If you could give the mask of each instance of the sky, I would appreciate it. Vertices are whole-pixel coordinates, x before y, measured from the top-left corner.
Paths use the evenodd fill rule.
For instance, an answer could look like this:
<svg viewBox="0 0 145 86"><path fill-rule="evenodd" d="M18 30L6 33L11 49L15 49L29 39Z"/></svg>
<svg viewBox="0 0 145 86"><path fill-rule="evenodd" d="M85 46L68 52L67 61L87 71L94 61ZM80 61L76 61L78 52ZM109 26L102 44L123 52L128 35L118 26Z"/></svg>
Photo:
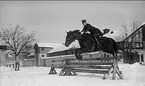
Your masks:
<svg viewBox="0 0 145 86"><path fill-rule="evenodd" d="M130 25L133 21L141 21L145 22L145 1L0 1L0 28L5 28L9 24L19 24L23 27L24 27L27 32L30 32L35 31L36 33L36 38L38 38L40 43L41 42L56 43L61 43L65 41L66 33L66 31L75 30L77 29L82 30L83 26L81 22L82 19L86 19L90 24L102 30L106 28L113 30L115 35L119 35L121 27L120 25L123 23Z"/></svg>

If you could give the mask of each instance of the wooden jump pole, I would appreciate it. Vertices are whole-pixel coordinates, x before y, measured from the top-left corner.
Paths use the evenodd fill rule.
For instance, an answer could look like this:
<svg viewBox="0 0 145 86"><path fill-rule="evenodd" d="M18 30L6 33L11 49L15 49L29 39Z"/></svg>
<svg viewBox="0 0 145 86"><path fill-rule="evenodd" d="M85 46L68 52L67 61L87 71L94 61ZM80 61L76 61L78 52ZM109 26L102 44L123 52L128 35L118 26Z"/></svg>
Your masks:
<svg viewBox="0 0 145 86"><path fill-rule="evenodd" d="M113 73L112 80L115 80L116 78L116 60L114 56L113 63Z"/></svg>
<svg viewBox="0 0 145 86"><path fill-rule="evenodd" d="M54 68L55 68L54 62L60 61L64 62L64 64L62 70L61 70L59 75L62 76L68 76L77 75L76 71L77 72L91 73L104 74L103 80L104 79L106 79L112 72L112 80L115 80L116 79L116 75L118 75L120 79L123 79L124 78L121 71L119 70L118 63L118 59L120 58L115 57L111 57L105 58L101 57L97 58L93 58L91 53L90 55L89 53L89 57L91 58L85 58L84 57L83 62L78 62L78 60L73 58L69 58L69 56L67 56L67 58L62 59L64 60L56 60L52 61L52 66L50 72L50 74L56 74L56 72ZM108 59L109 61L110 62L103 61L103 62L101 61L105 59Z"/></svg>
<svg viewBox="0 0 145 86"><path fill-rule="evenodd" d="M121 80L122 79L124 78L121 71L119 70L118 63L118 58L116 57L114 57L113 62L113 73L112 80L115 80L116 78L116 72L117 74Z"/></svg>

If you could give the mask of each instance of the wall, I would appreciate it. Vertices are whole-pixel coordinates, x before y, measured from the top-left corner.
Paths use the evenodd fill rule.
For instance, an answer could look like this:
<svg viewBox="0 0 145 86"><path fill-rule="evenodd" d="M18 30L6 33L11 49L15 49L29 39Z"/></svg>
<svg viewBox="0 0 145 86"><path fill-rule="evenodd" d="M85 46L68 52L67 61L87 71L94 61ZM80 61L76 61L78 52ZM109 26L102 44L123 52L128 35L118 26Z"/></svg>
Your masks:
<svg viewBox="0 0 145 86"><path fill-rule="evenodd" d="M143 42L143 49L144 47L143 52L144 63L142 64L145 64L145 24L142 30Z"/></svg>
<svg viewBox="0 0 145 86"><path fill-rule="evenodd" d="M145 64L145 48L143 51L143 56L144 62L141 64Z"/></svg>
<svg viewBox="0 0 145 86"><path fill-rule="evenodd" d="M6 64L6 51L5 50L1 50L0 48L0 66Z"/></svg>
<svg viewBox="0 0 145 86"><path fill-rule="evenodd" d="M36 66L35 60L33 59L31 60L25 60L23 61L23 65L24 67L29 66Z"/></svg>
<svg viewBox="0 0 145 86"><path fill-rule="evenodd" d="M53 48L49 47L40 47L36 46L35 49L35 57L36 61L35 59L35 65L38 66L50 66L51 62L52 61L42 59L40 59L47 56L47 52L51 50ZM37 52L36 53L36 51L37 51ZM43 56L42 57L42 55L43 55Z"/></svg>
<svg viewBox="0 0 145 86"><path fill-rule="evenodd" d="M52 61L53 60L49 59L51 60L45 59L45 66L50 67L51 67Z"/></svg>
<svg viewBox="0 0 145 86"><path fill-rule="evenodd" d="M40 51L40 53L46 53L52 49L54 48L51 47L39 47Z"/></svg>

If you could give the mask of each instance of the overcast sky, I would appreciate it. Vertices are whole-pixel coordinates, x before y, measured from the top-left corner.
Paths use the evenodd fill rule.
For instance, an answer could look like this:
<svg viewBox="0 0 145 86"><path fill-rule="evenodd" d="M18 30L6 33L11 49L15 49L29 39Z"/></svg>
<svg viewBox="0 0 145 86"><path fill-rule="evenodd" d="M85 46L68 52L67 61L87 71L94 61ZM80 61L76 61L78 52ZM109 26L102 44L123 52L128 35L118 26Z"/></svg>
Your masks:
<svg viewBox="0 0 145 86"><path fill-rule="evenodd" d="M39 42L44 42L57 43L64 42L66 34L66 31L73 30L77 29L82 30L83 27L81 21L82 19L86 19L89 23L96 27L100 29L108 28L112 30L114 30L116 35L119 33L120 26L122 23L129 24L133 22L134 21L144 21L145 23L145 2L143 1L95 1L97 2L90 1L92 2L86 1L87 2L81 1L55 1L57 2L51 1L32 1L30 2L26 1L12 2L8 1L4 2L0 1L0 28L4 28L8 24L12 23L13 24L19 24L24 27L26 31L36 31L36 37L39 38Z"/></svg>

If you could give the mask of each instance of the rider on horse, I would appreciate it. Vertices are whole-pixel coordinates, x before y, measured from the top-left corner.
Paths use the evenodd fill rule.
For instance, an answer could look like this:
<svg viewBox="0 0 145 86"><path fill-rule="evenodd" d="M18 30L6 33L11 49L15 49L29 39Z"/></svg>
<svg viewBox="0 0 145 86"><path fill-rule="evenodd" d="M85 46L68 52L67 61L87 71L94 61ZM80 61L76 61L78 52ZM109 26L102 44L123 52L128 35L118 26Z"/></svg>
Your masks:
<svg viewBox="0 0 145 86"><path fill-rule="evenodd" d="M104 36L103 35L103 34L98 28L94 27L88 23L87 22L86 20L82 20L83 27L84 25L82 32L81 30L81 34L86 33L88 30L92 36L93 39L97 42L98 48L99 50L101 46L101 45L97 38L100 37Z"/></svg>

